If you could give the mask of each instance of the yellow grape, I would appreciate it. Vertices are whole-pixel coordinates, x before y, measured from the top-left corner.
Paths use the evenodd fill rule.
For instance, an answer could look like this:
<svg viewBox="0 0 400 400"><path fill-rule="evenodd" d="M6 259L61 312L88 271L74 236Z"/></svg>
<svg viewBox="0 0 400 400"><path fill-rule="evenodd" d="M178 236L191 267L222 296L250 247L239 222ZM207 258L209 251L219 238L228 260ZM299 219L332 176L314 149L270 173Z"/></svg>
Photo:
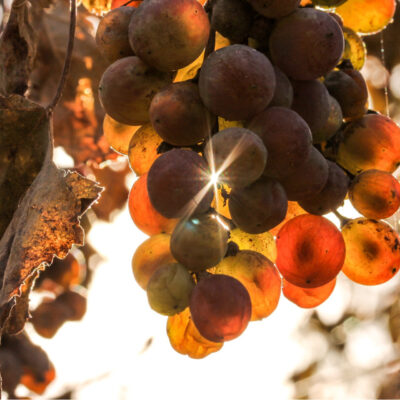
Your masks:
<svg viewBox="0 0 400 400"><path fill-rule="evenodd" d="M238 245L240 250L251 250L260 253L272 261L275 262L277 254L276 245L274 237L270 232L266 232L259 234L250 234L243 231L237 228L230 231L230 240L234 242Z"/></svg>
<svg viewBox="0 0 400 400"><path fill-rule="evenodd" d="M186 355L195 359L200 359L205 357L212 353L222 349L223 343L212 342L208 340L201 335L191 319L189 307L188 306L185 310L173 316L168 317L167 324L167 333L170 343L174 350L181 354Z"/></svg>
<svg viewBox="0 0 400 400"><path fill-rule="evenodd" d="M342 60L349 59L356 70L361 70L364 65L366 58L366 53L367 53L365 44L361 37L355 32L351 28L343 27L343 33L345 41L345 45Z"/></svg>
<svg viewBox="0 0 400 400"><path fill-rule="evenodd" d="M128 125L121 123L113 119L113 118L106 114L103 123L103 133L112 149L124 155L128 155L129 144L131 139L135 133L135 132L139 130L140 126L136 126Z"/></svg>
<svg viewBox="0 0 400 400"><path fill-rule="evenodd" d="M252 306L251 320L259 320L268 316L274 311L278 304L281 291L281 278L276 268L273 263L261 254L253 251L244 250L239 252L234 256L224 258L214 269L215 274L222 274L230 276L242 283L249 293Z"/></svg>

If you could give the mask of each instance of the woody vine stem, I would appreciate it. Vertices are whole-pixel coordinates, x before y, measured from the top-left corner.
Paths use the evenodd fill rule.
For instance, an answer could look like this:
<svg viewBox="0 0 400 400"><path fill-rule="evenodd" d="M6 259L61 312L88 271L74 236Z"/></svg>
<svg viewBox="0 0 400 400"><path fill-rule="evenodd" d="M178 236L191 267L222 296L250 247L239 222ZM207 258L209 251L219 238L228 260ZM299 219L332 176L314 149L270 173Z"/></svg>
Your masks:
<svg viewBox="0 0 400 400"><path fill-rule="evenodd" d="M76 0L70 0L70 18L69 35L67 48L62 72L58 86L57 91L52 101L47 107L47 111L50 116L58 103L61 97L66 81L71 64L72 60L72 55L75 35L76 25L77 11Z"/></svg>

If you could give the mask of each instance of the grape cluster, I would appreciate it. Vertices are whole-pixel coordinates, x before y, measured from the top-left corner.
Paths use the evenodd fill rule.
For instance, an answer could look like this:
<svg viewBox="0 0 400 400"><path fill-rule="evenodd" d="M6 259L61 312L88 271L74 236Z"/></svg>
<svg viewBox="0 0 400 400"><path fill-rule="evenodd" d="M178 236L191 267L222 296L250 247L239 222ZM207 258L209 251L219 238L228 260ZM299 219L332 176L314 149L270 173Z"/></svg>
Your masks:
<svg viewBox="0 0 400 400"><path fill-rule="evenodd" d="M371 285L382 283L393 277L400 267L400 238L388 223L378 220L395 214L400 204L400 186L392 174L400 163L400 129L390 118L368 110L368 90L360 69L364 63L365 47L359 33L367 34L383 30L393 15L396 1L332 0L210 0L204 6L196 0L144 0L139 6L113 8L100 22L96 37L99 48L110 63L101 80L98 94L105 111L104 133L114 149L128 156L132 170L139 176L129 194L129 208L134 224L151 237L137 248L132 261L133 273L139 285L146 290L151 309L168 316L167 332L173 349L194 358L201 358L220 349L223 343L240 335L249 322L267 317L277 308L281 293L302 308L316 307L331 295L340 270L357 283ZM337 211L347 197L364 217L343 222L340 229L322 215Z"/></svg>

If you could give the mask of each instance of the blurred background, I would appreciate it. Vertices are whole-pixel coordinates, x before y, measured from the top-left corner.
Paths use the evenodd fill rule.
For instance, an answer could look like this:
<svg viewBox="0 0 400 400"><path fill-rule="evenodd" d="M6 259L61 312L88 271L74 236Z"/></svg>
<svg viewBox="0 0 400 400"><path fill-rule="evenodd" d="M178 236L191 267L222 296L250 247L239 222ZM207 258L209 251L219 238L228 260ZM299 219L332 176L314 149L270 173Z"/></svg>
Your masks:
<svg viewBox="0 0 400 400"><path fill-rule="evenodd" d="M55 367L56 376L43 395L37 395L20 384L15 391L17 396L41 399L153 399L157 398L192 399L216 398L239 399L395 399L400 398L400 274L387 283L374 287L355 285L340 273L334 292L328 300L316 309L302 310L282 296L275 312L265 320L252 323L238 339L225 343L221 350L201 360L194 360L175 352L170 345L166 332L166 318L152 311L147 302L146 294L135 282L131 268L132 254L147 237L133 225L126 203L129 190L136 178L128 166L127 159L110 150L102 132L103 115L96 92L99 80L106 65L98 53L93 38L99 19L80 5L73 63L66 90L54 116L55 161L59 167L75 169L98 182L106 188L100 201L87 213L82 222L86 232L86 247L74 249L65 261L57 261L66 270L74 273L79 286L73 290L88 299L82 320L63 322L50 339L39 335L31 323L27 323L25 330L31 341L43 349ZM370 108L387 115L400 124L400 6L392 22L382 33L364 37L368 53L362 72L368 83L370 94ZM35 23L42 27L37 33L40 37L37 62L29 95L32 100L45 104L54 93L65 52L69 21L67 1L36 0L41 6L33 7ZM54 300L58 295L50 279L43 279L31 296L32 313L47 299ZM11 1L0 1L0 18L6 20ZM346 203L340 211L344 216L353 217L358 214ZM397 216L389 221L399 229Z"/></svg>

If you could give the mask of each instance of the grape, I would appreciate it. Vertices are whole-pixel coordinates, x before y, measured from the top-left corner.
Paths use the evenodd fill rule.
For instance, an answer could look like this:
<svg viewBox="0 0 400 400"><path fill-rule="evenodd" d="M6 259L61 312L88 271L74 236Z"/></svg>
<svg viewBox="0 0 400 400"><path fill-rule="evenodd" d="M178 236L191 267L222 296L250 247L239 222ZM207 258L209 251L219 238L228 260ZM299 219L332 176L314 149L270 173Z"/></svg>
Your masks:
<svg viewBox="0 0 400 400"><path fill-rule="evenodd" d="M342 235L333 223L323 217L308 214L298 216L290 220L283 226L279 232L276 240L277 248L277 256L276 265L282 275L286 280L295 285L304 288L314 288L324 285L335 278L340 271L343 265L346 251L344 241Z"/></svg>
<svg viewBox="0 0 400 400"><path fill-rule="evenodd" d="M339 146L336 162L354 175L368 169L376 169L393 173L400 164L400 129L397 124L387 117L379 114L368 114L359 119L352 122L348 125L344 131L343 138Z"/></svg>
<svg viewBox="0 0 400 400"><path fill-rule="evenodd" d="M136 126L128 125L121 123L115 120L106 114L103 123L103 132L106 139L111 148L117 152L126 155L128 154L130 141L133 136L138 130L141 126Z"/></svg>
<svg viewBox="0 0 400 400"><path fill-rule="evenodd" d="M331 95L339 102L344 118L349 119L354 119L362 117L366 111L366 106L368 99L368 91L366 83L361 73L353 69L343 69L336 71L331 71L325 78L324 83Z"/></svg>
<svg viewBox="0 0 400 400"><path fill-rule="evenodd" d="M228 275L233 277L240 281L247 290L250 296L252 307L252 311L251 320L258 320L268 317L276 308L279 301L281 290L281 278L277 270L272 262L261 254L253 251L240 251L234 256L224 258L215 268L215 273Z"/></svg>
<svg viewBox="0 0 400 400"><path fill-rule="evenodd" d="M148 64L162 71L173 71L186 66L196 59L206 46L210 28L208 17L202 6L196 0L147 0L141 4L132 17L129 27L129 41L135 53Z"/></svg>
<svg viewBox="0 0 400 400"><path fill-rule="evenodd" d="M293 87L290 81L287 77L278 67L274 66L274 68L276 79L276 86L275 90L274 95L269 105L271 107L283 107L290 108L293 102Z"/></svg>
<svg viewBox="0 0 400 400"><path fill-rule="evenodd" d="M171 84L155 95L151 103L149 112L151 122L154 128L164 141L173 145L180 146L187 146L196 144L210 134L213 123L213 118L201 101L197 85L191 82L180 82Z"/></svg>
<svg viewBox="0 0 400 400"><path fill-rule="evenodd" d="M131 17L135 11L135 9L131 7L121 7L113 9L109 12L101 19L96 32L96 43L103 56L111 63L123 57L133 56L134 54L128 39L128 28Z"/></svg>
<svg viewBox="0 0 400 400"><path fill-rule="evenodd" d="M266 56L256 50L244 45L232 45L213 52L205 61L201 69L199 80L200 95L207 108L214 114L229 120L247 120L266 108L272 99L275 88L275 75L272 65Z"/></svg>
<svg viewBox="0 0 400 400"><path fill-rule="evenodd" d="M345 41L345 45L342 60L350 60L351 63L354 69L359 70L363 67L365 62L366 56L366 47L364 42L360 36L355 32L349 28L343 26L343 33Z"/></svg>
<svg viewBox="0 0 400 400"><path fill-rule="evenodd" d="M217 343L208 340L201 335L192 321L189 308L185 308L181 313L168 317L167 326L167 333L171 346L179 353L195 359L200 359L205 357L212 353L221 349L224 343Z"/></svg>
<svg viewBox="0 0 400 400"><path fill-rule="evenodd" d="M342 55L344 45L343 34L339 24L325 12L310 8L297 9L298 10L279 20L270 37L270 51L273 62L286 74L291 78L298 80L312 80L324 75L336 66Z"/></svg>
<svg viewBox="0 0 400 400"><path fill-rule="evenodd" d="M275 227L270 230L269 233L275 236L276 236L283 225L290 220L295 217L299 215L306 214L306 211L302 208L300 206L297 202L293 201L288 201L288 206L285 218L282 222ZM274 262L276 258L275 254L275 259L273 259Z"/></svg>
<svg viewBox="0 0 400 400"><path fill-rule="evenodd" d="M247 39L252 23L252 10L245 0L217 0L212 9L211 27L233 42L234 43L242 43Z"/></svg>
<svg viewBox="0 0 400 400"><path fill-rule="evenodd" d="M313 147L308 157L297 169L294 173L280 180L281 183L285 190L289 200L298 200L307 197L313 196L319 193L324 187L328 178L328 172L329 170L327 161L317 149Z"/></svg>
<svg viewBox="0 0 400 400"><path fill-rule="evenodd" d="M237 244L240 250L250 250L261 254L266 257L271 261L275 262L276 258L276 246L275 241L273 236L270 232L266 232L259 234L250 234L239 229L237 228L230 231L230 240Z"/></svg>
<svg viewBox="0 0 400 400"><path fill-rule="evenodd" d="M252 311L252 307L249 294L243 285L236 279L226 275L211 275L201 279L193 289L190 300L190 310L193 321L200 334L210 341L217 342L221 342L234 339L240 335L246 328L250 319Z"/></svg>
<svg viewBox="0 0 400 400"><path fill-rule="evenodd" d="M383 283L392 278L398 271L400 264L400 239L398 234L386 223L382 221L378 221L371 219L359 218L348 222L342 227L342 232L346 247L346 259L343 267L343 271L348 278L357 283L365 285L375 285Z"/></svg>
<svg viewBox="0 0 400 400"><path fill-rule="evenodd" d="M268 45L269 37L273 29L274 25L274 20L264 17L258 14L253 17L253 22L249 34L249 38L254 39L256 45L251 47L259 48L264 51L268 49Z"/></svg>
<svg viewBox="0 0 400 400"><path fill-rule="evenodd" d="M217 133L208 141L204 151L206 157L209 165L219 174L219 181L225 183L231 187L243 187L248 185L258 179L263 174L267 159L267 151L260 137L251 131L243 128L227 128Z"/></svg>
<svg viewBox="0 0 400 400"><path fill-rule="evenodd" d="M139 176L140 176L148 172L153 163L160 155L157 150L163 140L155 131L151 124L149 123L144 125L135 132L129 143L128 153L130 168Z"/></svg>
<svg viewBox="0 0 400 400"><path fill-rule="evenodd" d="M364 216L368 218L377 219L387 218L394 214L398 209L400 205L400 183L389 173L384 171L374 170L366 170L354 178L349 190L349 198L354 208Z"/></svg>
<svg viewBox="0 0 400 400"><path fill-rule="evenodd" d="M153 206L159 213L167 218L174 218L195 212L200 213L207 211L209 209L213 196L209 183L209 173L206 163L203 158L193 151L180 149L174 149L164 154L155 160L148 173L147 183L150 200Z"/></svg>
<svg viewBox="0 0 400 400"><path fill-rule="evenodd" d="M178 221L177 219L172 219L166 218L155 210L150 200L147 185L147 180L148 174L146 173L137 180L132 187L129 194L128 204L130 215L136 227L149 236L161 233L171 233Z"/></svg>
<svg viewBox="0 0 400 400"><path fill-rule="evenodd" d="M338 7L335 12L339 14L342 18L345 26L357 32L365 34L371 34L376 33L384 29L391 21L394 15L396 4L396 0L347 0L344 4Z"/></svg>
<svg viewBox="0 0 400 400"><path fill-rule="evenodd" d="M228 232L213 214L205 214L203 215L194 216L190 219L180 221L174 230L171 236L171 252L176 259L191 271L198 272L209 268L216 265L220 261L227 251Z"/></svg>
<svg viewBox="0 0 400 400"><path fill-rule="evenodd" d="M316 6L330 8L334 8L346 2L348 0L312 0L312 4Z"/></svg>
<svg viewBox="0 0 400 400"><path fill-rule="evenodd" d="M266 17L271 18L280 18L289 14L296 10L300 3L300 0L247 0L257 12Z"/></svg>
<svg viewBox="0 0 400 400"><path fill-rule="evenodd" d="M148 112L152 98L158 91L171 82L171 74L158 71L148 66L136 56L132 56L118 60L109 66L104 72L99 85L99 92L100 100L105 111L114 119L121 123L129 125L140 125L150 120Z"/></svg>
<svg viewBox="0 0 400 400"><path fill-rule="evenodd" d="M349 177L346 174L337 164L331 161L327 160L329 171L328 178L323 189L318 193L310 197L299 200L299 204L303 209L312 214L322 215L335 210L342 205L346 196L350 181Z"/></svg>
<svg viewBox="0 0 400 400"><path fill-rule="evenodd" d="M242 230L248 233L255 234L265 232L277 225L284 219L287 209L287 198L284 190L281 184L276 180L269 178L263 178L244 188L234 189L230 192L229 204L229 209L234 223Z"/></svg>
<svg viewBox="0 0 400 400"><path fill-rule="evenodd" d="M335 135L341 127L343 122L343 116L342 111L340 105L336 99L332 96L328 96L329 102L329 114L327 119L323 127L319 130L312 133L313 137L313 143L321 143L326 141Z"/></svg>
<svg viewBox="0 0 400 400"><path fill-rule="evenodd" d="M170 251L170 235L166 234L159 234L151 237L146 240L137 247L132 259L132 269L136 282L144 289L146 289L149 280L153 273L159 268L164 265L176 262L176 261Z"/></svg>
<svg viewBox="0 0 400 400"><path fill-rule="evenodd" d="M149 304L152 309L157 312L164 315L174 315L184 310L189 304L190 295L194 287L194 283L193 279L185 267L177 263L171 263L158 268L153 274L148 282L146 289Z"/></svg>
<svg viewBox="0 0 400 400"><path fill-rule="evenodd" d="M342 18L339 15L334 13L335 12L329 12L328 14L338 23L342 30L344 29L343 22ZM346 1L348 0L344 0ZM346 43L345 44L346 46Z"/></svg>
<svg viewBox="0 0 400 400"><path fill-rule="evenodd" d="M313 135L323 129L330 114L330 107L329 94L324 84L317 80L313 80L311 81L292 81L294 93L292 108L295 111L306 121Z"/></svg>
<svg viewBox="0 0 400 400"><path fill-rule="evenodd" d="M249 122L247 128L259 135L268 151L268 158L264 175L279 179L296 171L298 167L310 153L312 146L312 138L310 130L305 121L295 112L286 108L280 107L271 107L257 115Z"/></svg>
<svg viewBox="0 0 400 400"><path fill-rule="evenodd" d="M294 285L287 281L288 280L283 279L283 284L282 291L285 297L289 300L294 303L298 306L304 308L314 308L318 306L328 299L335 287L336 283L336 278L331 281L319 287L313 288L302 288Z"/></svg>

